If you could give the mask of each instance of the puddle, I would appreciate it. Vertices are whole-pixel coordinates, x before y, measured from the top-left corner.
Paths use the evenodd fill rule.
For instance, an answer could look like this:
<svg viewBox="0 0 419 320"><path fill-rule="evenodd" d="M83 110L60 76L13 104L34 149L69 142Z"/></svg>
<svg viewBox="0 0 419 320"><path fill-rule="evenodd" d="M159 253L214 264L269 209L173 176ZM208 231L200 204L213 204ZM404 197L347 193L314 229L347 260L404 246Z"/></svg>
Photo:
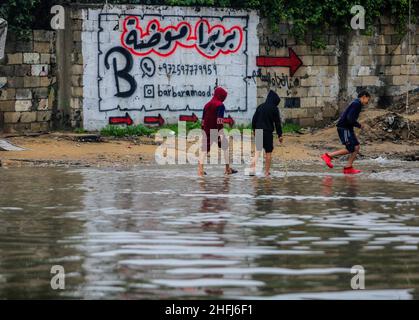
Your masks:
<svg viewBox="0 0 419 320"><path fill-rule="evenodd" d="M196 177L196 168L188 166L172 167L145 166L127 170L103 169L74 169L30 168L0 169L0 298L41 298L162 299L224 299L418 299L419 276L419 165L414 163L393 162L381 160L362 163L363 175L347 177L338 170L328 171L318 166L297 164L288 166L286 173L281 166L275 166L272 179L239 175L225 177L221 167L208 167L208 176L203 179ZM366 275L366 290L356 292L351 290L351 266L363 265ZM54 292L50 287L52 265L62 265L66 273L66 289Z"/></svg>

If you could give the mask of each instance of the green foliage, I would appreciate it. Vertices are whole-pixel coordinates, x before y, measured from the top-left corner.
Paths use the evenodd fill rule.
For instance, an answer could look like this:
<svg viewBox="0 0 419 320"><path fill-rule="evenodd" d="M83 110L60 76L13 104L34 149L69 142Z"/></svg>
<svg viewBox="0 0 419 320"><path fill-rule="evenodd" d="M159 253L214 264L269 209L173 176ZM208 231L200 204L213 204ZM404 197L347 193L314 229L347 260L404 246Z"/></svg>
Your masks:
<svg viewBox="0 0 419 320"><path fill-rule="evenodd" d="M27 39L29 36L34 17L33 16L33 12L37 6L40 2L40 0L5 0L5 3L2 3L0 7L0 17L8 21L9 29L13 32L21 39Z"/></svg>
<svg viewBox="0 0 419 320"><path fill-rule="evenodd" d="M166 125L159 127L148 127L141 124L136 126L121 126L109 125L102 129L100 133L104 136L120 137L141 136L150 136L156 134L158 130L165 129L172 130L177 136L178 132L178 124L172 124ZM194 129L201 129L201 125L200 121L195 123L186 123L186 128L187 132Z"/></svg>
<svg viewBox="0 0 419 320"><path fill-rule="evenodd" d="M120 126L109 125L102 129L100 133L104 136L120 137L139 136L149 136L155 133L155 129L150 128L146 127L145 126L140 124L141 125L133 126L128 126L124 127Z"/></svg>
<svg viewBox="0 0 419 320"><path fill-rule="evenodd" d="M178 135L178 124L170 124L159 127L148 127L141 124L134 126L121 126L109 125L104 128L100 131L101 135L105 136L114 137L123 137L146 136L151 136L156 134L160 130L164 129L173 131L176 136ZM298 124L286 123L283 126L283 132L286 133L298 132L301 128ZM236 125L231 128L227 126L224 127L229 131L236 129L243 133L243 130L250 130L252 129L250 124L246 124L242 125ZM188 134L192 130L201 128L201 122L199 121L194 123L188 122L186 124L186 130Z"/></svg>
<svg viewBox="0 0 419 320"><path fill-rule="evenodd" d="M324 47L326 42L324 36L330 27L335 27L339 33L344 33L351 30L350 23L353 16L350 11L354 5L361 5L365 8L366 14L366 34L370 34L378 18L386 14L394 18L401 33L406 32L409 10L409 0L301 0L281 0L265 1L261 0L261 11L267 17L270 22L271 27L277 28L280 21L285 22L292 22L292 27L289 32L299 40L308 40L315 48ZM417 2L413 0L412 3L416 3L416 6L412 5L412 17L414 18L417 11ZM306 39L306 36L311 32L312 39Z"/></svg>
<svg viewBox="0 0 419 320"><path fill-rule="evenodd" d="M198 121L194 123L192 122L186 122L186 131L188 132L195 129L200 129L201 127L201 123L202 122ZM178 124L168 124L170 125L165 125L161 127L156 128L156 131L160 129L167 129L173 131L177 136L178 132Z"/></svg>
<svg viewBox="0 0 419 320"><path fill-rule="evenodd" d="M295 133L300 131L301 127L297 124L290 123L286 123L282 125L283 134L284 133ZM251 124L245 124L243 125L236 125L231 128L227 127L226 128L228 131L233 129L237 129L241 132L243 132L243 130L252 130Z"/></svg>
<svg viewBox="0 0 419 320"><path fill-rule="evenodd" d="M296 133L300 132L301 128L298 124L290 123L285 123L282 127L284 133Z"/></svg>
<svg viewBox="0 0 419 320"><path fill-rule="evenodd" d="M116 4L120 3L129 4L166 5L247 8L258 9L264 17L268 18L274 30L278 28L281 22L289 22L293 24L288 32L299 40L305 40L315 47L323 47L326 42L324 38L325 31L331 27L336 27L338 31L343 33L349 30L352 17L350 10L352 6L359 4L366 9L366 22L367 28L366 33L370 33L379 16L386 14L391 16L396 22L400 33L406 33L409 11L409 0L275 0L127 0L108 0L108 4ZM45 27L50 7L56 4L70 4L70 0L3 0L0 9L0 16L8 20L11 30L16 32L20 36L24 36L27 30L35 26ZM419 6L419 1L412 0L412 17L415 22ZM97 3L104 4L105 0L80 0L80 3ZM312 37L306 38L309 33ZM35 19L40 16L43 19Z"/></svg>
<svg viewBox="0 0 419 320"><path fill-rule="evenodd" d="M230 128L229 126L225 126L225 129L228 131L235 130L233 129L239 130L242 134L243 132L243 130L252 130L251 124L244 124L240 125L234 125L234 126Z"/></svg>
<svg viewBox="0 0 419 320"><path fill-rule="evenodd" d="M83 134L88 132L84 129L82 128L76 128L75 130L74 128L74 133L79 134Z"/></svg>

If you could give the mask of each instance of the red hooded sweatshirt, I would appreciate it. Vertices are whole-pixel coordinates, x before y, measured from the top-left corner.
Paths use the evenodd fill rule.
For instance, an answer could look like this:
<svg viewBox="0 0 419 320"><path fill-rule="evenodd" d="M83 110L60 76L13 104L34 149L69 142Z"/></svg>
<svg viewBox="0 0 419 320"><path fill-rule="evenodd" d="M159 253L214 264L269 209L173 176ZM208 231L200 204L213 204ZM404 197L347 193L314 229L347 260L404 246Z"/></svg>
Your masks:
<svg viewBox="0 0 419 320"><path fill-rule="evenodd" d="M221 87L216 87L213 98L205 105L203 112L202 124L202 128L209 138L210 134L210 129L216 129L220 130L223 129L223 123L224 117L225 107L223 103L227 96L227 91Z"/></svg>

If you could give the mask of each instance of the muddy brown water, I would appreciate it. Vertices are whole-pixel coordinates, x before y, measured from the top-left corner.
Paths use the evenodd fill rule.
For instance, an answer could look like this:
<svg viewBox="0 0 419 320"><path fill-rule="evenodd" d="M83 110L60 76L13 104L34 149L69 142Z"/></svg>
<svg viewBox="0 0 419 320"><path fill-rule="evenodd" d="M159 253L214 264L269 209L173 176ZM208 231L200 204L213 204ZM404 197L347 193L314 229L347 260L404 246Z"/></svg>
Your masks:
<svg viewBox="0 0 419 320"><path fill-rule="evenodd" d="M337 170L328 171L318 166L297 164L286 167L275 167L272 179L239 175L224 178L221 167L209 167L207 178L196 178L195 168L188 166L170 167L144 166L128 170L102 169L0 168L0 298L125 299L353 299L419 299L419 163L372 161L359 165L366 171L360 176L346 177ZM351 266L360 265L365 269L365 290L352 290L351 285ZM51 289L51 266L60 265L65 269L65 290Z"/></svg>

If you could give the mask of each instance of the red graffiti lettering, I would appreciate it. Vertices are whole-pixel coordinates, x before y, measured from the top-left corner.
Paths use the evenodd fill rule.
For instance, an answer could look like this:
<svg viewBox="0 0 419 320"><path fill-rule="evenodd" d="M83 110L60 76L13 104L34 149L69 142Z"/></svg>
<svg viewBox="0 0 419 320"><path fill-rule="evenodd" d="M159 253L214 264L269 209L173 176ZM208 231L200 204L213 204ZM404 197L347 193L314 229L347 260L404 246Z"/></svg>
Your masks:
<svg viewBox="0 0 419 320"><path fill-rule="evenodd" d="M123 47L130 51L131 54L138 56L146 56L154 53L155 54L162 57L167 57L173 54L179 47L189 49L194 49L203 56L209 59L215 59L221 54L228 55L236 52L242 47L244 30L241 26L234 26L229 29L220 24L212 26L206 19L201 19L196 23L194 28L186 21L182 21L175 25L171 25L163 28L157 19L151 20L144 29L141 26L139 18L135 16L129 16L124 20L123 27L123 32L121 35L121 43Z"/></svg>
<svg viewBox="0 0 419 320"><path fill-rule="evenodd" d="M235 26L227 30L223 25L216 25L211 27L208 21L202 18L196 25L195 30L196 40L197 38L196 48L200 54L209 59L214 59L221 54L225 54L226 55L237 52L241 47L243 40L243 29L239 26Z"/></svg>
<svg viewBox="0 0 419 320"><path fill-rule="evenodd" d="M129 16L124 20L123 27L123 32L121 36L121 44L133 54L139 56L146 56L154 53L160 56L165 57L172 55L178 46L189 48L194 47L194 40L192 37L192 29L189 23L185 22L181 22L176 26L169 26L165 28L161 27L160 22L156 19L150 21L147 26L145 32L141 26L138 17L134 16Z"/></svg>

